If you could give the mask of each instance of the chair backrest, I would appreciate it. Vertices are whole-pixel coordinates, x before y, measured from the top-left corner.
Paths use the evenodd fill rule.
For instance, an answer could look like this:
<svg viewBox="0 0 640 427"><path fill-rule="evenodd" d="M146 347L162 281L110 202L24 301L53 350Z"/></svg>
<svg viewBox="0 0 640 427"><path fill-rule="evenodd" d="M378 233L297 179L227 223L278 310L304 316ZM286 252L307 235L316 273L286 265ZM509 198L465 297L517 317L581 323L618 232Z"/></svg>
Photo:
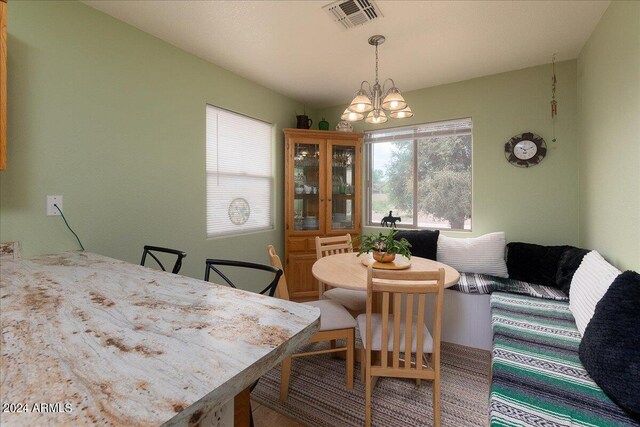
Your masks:
<svg viewBox="0 0 640 427"><path fill-rule="evenodd" d="M230 287L237 288L237 286L221 271L219 267L224 266L228 267L243 268L264 271L273 273L274 277L270 283L261 291L259 293L264 295L267 294L272 297L273 297L280 278L283 273L282 269L267 265L249 262L232 260L214 259L207 259L204 280L209 282L210 272L211 270L215 271Z"/></svg>
<svg viewBox="0 0 640 427"><path fill-rule="evenodd" d="M421 371L424 353L423 342L425 307L427 294L435 294L435 304L432 336L433 340L433 366L439 366L441 323L441 318L444 290L444 269L421 272L378 270L368 266L367 282L366 343L372 343L371 319L373 312L372 293L377 292L381 294L381 354L380 367L396 370ZM389 316L393 316L393 352L391 360L388 360L389 320ZM415 324L416 351L415 368L411 368L412 340L413 324ZM404 366L400 366L400 352L404 349ZM401 328L404 328L405 342L400 343ZM370 361L371 345L367 345L367 357ZM414 316L414 302L417 296L417 312ZM401 309L404 301L404 310Z"/></svg>
<svg viewBox="0 0 640 427"><path fill-rule="evenodd" d="M152 258L153 258L163 271L167 271L162 263L159 259L153 252L157 252L164 253L174 255L177 257L171 272L177 274L180 270L182 266L182 260L187 256L186 252L179 250L161 247L145 245L143 251L143 253L140 265L144 266L146 261L147 254Z"/></svg>
<svg viewBox="0 0 640 427"><path fill-rule="evenodd" d="M321 237L317 236L315 240L316 244L316 254L318 259L326 256L335 254L353 252L352 240L350 234L346 234L345 236L327 237Z"/></svg>
<svg viewBox="0 0 640 427"><path fill-rule="evenodd" d="M280 277L279 282L277 285L275 294L277 298L286 300L290 300L286 279L284 272ZM282 261L281 263L280 257L276 254L275 249L272 244L267 246L271 266L279 269L283 271Z"/></svg>

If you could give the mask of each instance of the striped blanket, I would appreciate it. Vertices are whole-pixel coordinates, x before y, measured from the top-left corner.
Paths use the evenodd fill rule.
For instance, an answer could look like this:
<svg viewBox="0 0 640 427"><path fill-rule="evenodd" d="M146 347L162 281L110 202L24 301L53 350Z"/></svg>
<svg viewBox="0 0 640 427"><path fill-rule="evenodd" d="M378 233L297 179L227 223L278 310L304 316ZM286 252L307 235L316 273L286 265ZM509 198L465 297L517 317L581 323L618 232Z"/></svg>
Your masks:
<svg viewBox="0 0 640 427"><path fill-rule="evenodd" d="M459 282L450 288L450 289L465 293L476 294L489 294L498 291L527 295L540 298L564 301L568 301L567 295L558 289L546 286L539 285L512 279L472 273L461 273Z"/></svg>
<svg viewBox="0 0 640 427"><path fill-rule="evenodd" d="M490 398L490 414L491 426L543 426L547 427L566 426L639 426L625 412L609 399L587 374L578 357L578 348L581 338L567 302L547 300L525 296L497 292L492 294L491 301L493 337L493 376Z"/></svg>

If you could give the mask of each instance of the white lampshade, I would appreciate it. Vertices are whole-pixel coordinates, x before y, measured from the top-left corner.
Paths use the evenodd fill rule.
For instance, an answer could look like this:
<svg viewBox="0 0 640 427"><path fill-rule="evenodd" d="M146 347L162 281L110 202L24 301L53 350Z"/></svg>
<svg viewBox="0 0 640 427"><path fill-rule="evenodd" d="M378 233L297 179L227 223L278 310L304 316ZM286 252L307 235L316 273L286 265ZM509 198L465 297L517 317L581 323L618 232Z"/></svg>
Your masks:
<svg viewBox="0 0 640 427"><path fill-rule="evenodd" d="M341 120L354 121L358 121L364 119L365 116L364 113L359 113L350 111L346 108L344 112L341 116Z"/></svg>
<svg viewBox="0 0 640 427"><path fill-rule="evenodd" d="M403 109L398 111L394 111L389 114L391 118L398 119L405 118L409 118L413 116L414 115L410 107L408 105L407 107Z"/></svg>
<svg viewBox="0 0 640 427"><path fill-rule="evenodd" d="M396 87L394 86L389 89L388 93L383 100L381 106L385 109L389 111L398 111L403 109L408 106L406 102Z"/></svg>
<svg viewBox="0 0 640 427"><path fill-rule="evenodd" d="M367 116L365 120L367 123L376 124L380 124L385 123L388 119L384 111L380 110L378 115L376 116L374 111L371 111Z"/></svg>
<svg viewBox="0 0 640 427"><path fill-rule="evenodd" d="M365 113L373 110L373 106L370 99L362 89L356 93L356 95L350 104L347 108L349 111L357 113Z"/></svg>

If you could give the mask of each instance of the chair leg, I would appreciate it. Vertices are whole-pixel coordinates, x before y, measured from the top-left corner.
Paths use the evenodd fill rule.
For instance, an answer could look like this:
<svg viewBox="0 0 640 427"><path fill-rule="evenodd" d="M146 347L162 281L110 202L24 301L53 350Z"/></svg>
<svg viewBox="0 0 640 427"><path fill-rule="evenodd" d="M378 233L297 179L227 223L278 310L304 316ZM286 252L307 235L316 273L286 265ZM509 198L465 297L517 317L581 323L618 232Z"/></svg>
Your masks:
<svg viewBox="0 0 640 427"><path fill-rule="evenodd" d="M288 356L282 361L281 372L280 399L281 401L285 402L288 398L288 393L291 367L292 357Z"/></svg>
<svg viewBox="0 0 640 427"><path fill-rule="evenodd" d="M346 341L347 348L346 353L346 373L347 377L346 382L346 386L349 390L353 389L354 375L354 369L355 335L355 331L353 328L349 330Z"/></svg>
<svg viewBox="0 0 640 427"><path fill-rule="evenodd" d="M371 427L372 420L371 419L371 406L372 384L372 378L369 371L367 372L365 382L365 427Z"/></svg>
<svg viewBox="0 0 640 427"><path fill-rule="evenodd" d="M331 340L329 341L330 349L336 349L337 347L337 340ZM340 353L336 352L334 353L332 353L331 357L335 359L336 358L340 358Z"/></svg>
<svg viewBox="0 0 640 427"><path fill-rule="evenodd" d="M361 344L360 351L360 374L361 382L365 384L365 376L366 358L366 354L365 349Z"/></svg>
<svg viewBox="0 0 640 427"><path fill-rule="evenodd" d="M434 422L434 427L440 427L440 373L438 367L434 369L433 392L433 400Z"/></svg>

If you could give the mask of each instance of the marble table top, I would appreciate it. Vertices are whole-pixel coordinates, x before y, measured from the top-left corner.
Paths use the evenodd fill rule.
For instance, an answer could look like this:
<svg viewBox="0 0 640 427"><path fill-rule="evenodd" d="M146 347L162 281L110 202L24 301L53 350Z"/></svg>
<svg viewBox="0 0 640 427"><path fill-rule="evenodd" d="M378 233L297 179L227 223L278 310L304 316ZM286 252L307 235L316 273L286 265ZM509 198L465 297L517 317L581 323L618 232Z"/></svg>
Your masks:
<svg viewBox="0 0 640 427"><path fill-rule="evenodd" d="M67 252L61 254L14 260L0 260L0 321L2 329L0 352L0 418L3 425L123 425L134 426L161 425L195 425L211 410L227 402L312 336L319 326L319 310L313 307L263 296L139 266L87 252Z"/></svg>

